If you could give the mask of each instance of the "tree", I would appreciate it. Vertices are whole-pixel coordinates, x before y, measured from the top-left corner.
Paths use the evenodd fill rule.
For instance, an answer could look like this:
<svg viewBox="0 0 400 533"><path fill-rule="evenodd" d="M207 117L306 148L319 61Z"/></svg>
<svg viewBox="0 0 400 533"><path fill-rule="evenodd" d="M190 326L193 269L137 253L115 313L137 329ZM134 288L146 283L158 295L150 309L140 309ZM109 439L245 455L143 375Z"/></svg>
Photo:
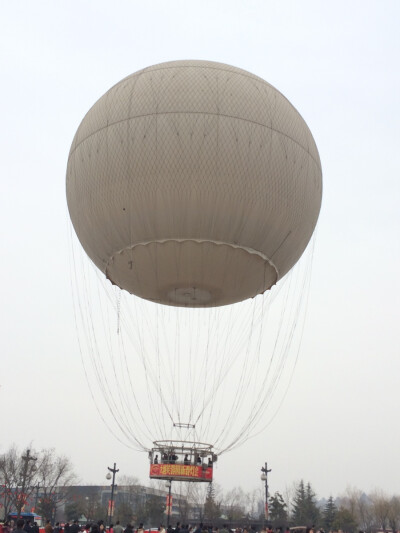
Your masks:
<svg viewBox="0 0 400 533"><path fill-rule="evenodd" d="M40 466L40 461L36 453L29 448L22 455L14 444L0 459L0 476L2 480L3 488L6 497L9 510L13 509L20 515L28 499L34 492L38 477L38 467L37 462Z"/></svg>
<svg viewBox="0 0 400 533"><path fill-rule="evenodd" d="M384 531L386 530L388 523L389 519L390 507L390 501L388 497L381 491L375 491L370 497L372 505L372 510L376 521L376 525Z"/></svg>
<svg viewBox="0 0 400 533"><path fill-rule="evenodd" d="M279 492L275 492L275 494L269 498L269 517L275 526L280 525L286 524L288 519L287 506L282 496Z"/></svg>
<svg viewBox="0 0 400 533"><path fill-rule="evenodd" d="M312 488L310 483L308 481L306 488L306 512L308 523L312 525L316 524L319 520L319 509L317 505L316 495Z"/></svg>
<svg viewBox="0 0 400 533"><path fill-rule="evenodd" d="M146 518L149 523L159 524L163 522L164 512L165 511L164 498L156 495L148 495L146 499Z"/></svg>
<svg viewBox="0 0 400 533"><path fill-rule="evenodd" d="M194 500L193 495L194 489L197 484L188 482L184 482L177 484L179 489L179 495L177 507L178 507L180 521L184 524L188 523L189 519L190 511ZM165 487L162 488L165 490Z"/></svg>
<svg viewBox="0 0 400 533"><path fill-rule="evenodd" d="M119 489L116 498L114 514L115 519L123 523L130 523L133 519L134 513L140 505L140 495L142 491L141 487L140 487L138 478L131 476L119 476Z"/></svg>
<svg viewBox="0 0 400 533"><path fill-rule="evenodd" d="M247 494L247 518L250 520L256 520L260 518L260 508L263 508L263 492L259 489L255 489Z"/></svg>
<svg viewBox="0 0 400 533"><path fill-rule="evenodd" d="M246 501L246 497L242 489L236 487L231 490L226 494L224 503L225 513L229 521L233 521L242 519L245 515Z"/></svg>
<svg viewBox="0 0 400 533"><path fill-rule="evenodd" d="M316 496L309 482L306 487L302 479L297 486L295 495L293 501L293 515L292 517L296 525L303 525L303 526L316 524L319 518L319 511L316 502Z"/></svg>
<svg viewBox="0 0 400 533"><path fill-rule="evenodd" d="M327 531L331 531L336 517L337 512L337 508L335 504L334 500L332 496L330 496L324 508L322 515L322 522L325 530Z"/></svg>
<svg viewBox="0 0 400 533"><path fill-rule="evenodd" d="M357 522L354 516L348 509L342 507L337 511L335 519L333 523L333 530L341 530L345 533L354 533L357 529Z"/></svg>
<svg viewBox="0 0 400 533"><path fill-rule="evenodd" d="M207 488L207 492L204 507L204 518L209 521L213 521L219 518L220 514L220 503L216 503L214 484L210 483Z"/></svg>
<svg viewBox="0 0 400 533"><path fill-rule="evenodd" d="M307 525L308 523L307 509L306 498L306 492L303 479L299 481L293 500L293 504L292 519L296 525Z"/></svg>
<svg viewBox="0 0 400 533"><path fill-rule="evenodd" d="M398 531L400 524L400 497L398 496L393 496L390 501L390 506L389 510L388 521L389 525L393 532Z"/></svg>
<svg viewBox="0 0 400 533"><path fill-rule="evenodd" d="M48 449L42 451L40 455L40 464L37 477L41 490L41 498L38 504L38 509L42 516L55 519L58 505L67 501L69 496L70 488L76 481L76 479L71 462L66 456L57 456L54 449Z"/></svg>
<svg viewBox="0 0 400 533"><path fill-rule="evenodd" d="M374 528L374 518L372 510L371 502L365 493L358 489L353 487L348 487L344 496L340 497L340 506L347 509L351 514L359 527L364 531L371 532Z"/></svg>
<svg viewBox="0 0 400 533"><path fill-rule="evenodd" d="M198 518L201 523L204 518L204 504L207 493L207 487L202 483L190 483L191 487L189 487L188 492L188 497L190 494L190 499L192 506L198 513Z"/></svg>
<svg viewBox="0 0 400 533"><path fill-rule="evenodd" d="M66 518L69 521L74 520L78 518L82 515L86 515L87 521L89 518L85 511L86 511L85 507L85 503L83 499L78 499L80 500L69 501L65 506L64 510Z"/></svg>

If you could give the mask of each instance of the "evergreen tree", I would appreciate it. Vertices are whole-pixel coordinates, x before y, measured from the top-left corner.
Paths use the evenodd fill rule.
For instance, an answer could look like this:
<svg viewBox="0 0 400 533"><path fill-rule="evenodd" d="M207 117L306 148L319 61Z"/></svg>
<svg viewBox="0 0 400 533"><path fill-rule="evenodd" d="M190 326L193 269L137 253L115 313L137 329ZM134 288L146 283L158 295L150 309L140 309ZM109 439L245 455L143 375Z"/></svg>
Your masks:
<svg viewBox="0 0 400 533"><path fill-rule="evenodd" d="M296 491L293 502L293 512L292 514L294 523L297 525L307 525L308 521L307 522L306 499L306 493L304 484L304 480L300 480L298 487L297 485Z"/></svg>
<svg viewBox="0 0 400 533"><path fill-rule="evenodd" d="M308 481L306 489L306 509L307 523L310 525L316 525L319 520L319 509L317 505L316 495L312 488L310 483Z"/></svg>
<svg viewBox="0 0 400 533"><path fill-rule="evenodd" d="M213 484L214 483L210 483L208 487L204 507L204 516L206 520L214 520L220 517L220 505L216 502L215 497L215 490Z"/></svg>
<svg viewBox="0 0 400 533"><path fill-rule="evenodd" d="M337 512L337 508L334 501L332 496L330 496L325 507L324 508L322 515L322 521L324 529L328 532L331 531L336 517Z"/></svg>
<svg viewBox="0 0 400 533"><path fill-rule="evenodd" d="M276 525L283 525L287 523L288 516L287 515L287 506L282 496L279 492L275 492L275 494L269 498L269 517L272 522Z"/></svg>
<svg viewBox="0 0 400 533"><path fill-rule="evenodd" d="M296 525L303 526L309 526L314 525L318 522L319 516L319 511L316 502L316 496L309 482L306 487L302 479L296 489L293 505L293 519Z"/></svg>
<svg viewBox="0 0 400 533"><path fill-rule="evenodd" d="M333 525L333 529L337 530L341 530L347 533L355 533L357 529L357 522L351 511L347 509L342 507L337 511L335 519Z"/></svg>

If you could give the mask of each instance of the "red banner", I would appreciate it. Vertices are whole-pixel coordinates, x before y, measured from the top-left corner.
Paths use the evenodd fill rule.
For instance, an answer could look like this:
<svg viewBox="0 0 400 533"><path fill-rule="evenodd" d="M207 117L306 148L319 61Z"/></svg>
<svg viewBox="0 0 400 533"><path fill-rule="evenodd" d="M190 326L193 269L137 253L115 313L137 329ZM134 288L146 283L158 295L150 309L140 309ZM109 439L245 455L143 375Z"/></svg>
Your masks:
<svg viewBox="0 0 400 533"><path fill-rule="evenodd" d="M172 513L172 494L171 496L167 495L166 498L166 513L167 515L171 515Z"/></svg>
<svg viewBox="0 0 400 533"><path fill-rule="evenodd" d="M114 515L114 511L115 501L113 500L114 501L109 500L108 503L108 516L112 516Z"/></svg>
<svg viewBox="0 0 400 533"><path fill-rule="evenodd" d="M208 467L204 468L201 466L174 464L152 464L150 467L150 478L175 478L212 481L212 467Z"/></svg>

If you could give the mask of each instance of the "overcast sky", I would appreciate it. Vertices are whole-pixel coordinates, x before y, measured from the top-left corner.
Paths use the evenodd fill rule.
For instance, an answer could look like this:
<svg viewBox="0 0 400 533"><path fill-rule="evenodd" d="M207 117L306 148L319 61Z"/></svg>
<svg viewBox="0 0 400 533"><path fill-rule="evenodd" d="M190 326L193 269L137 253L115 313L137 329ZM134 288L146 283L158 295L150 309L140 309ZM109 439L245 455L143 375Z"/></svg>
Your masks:
<svg viewBox="0 0 400 533"><path fill-rule="evenodd" d="M69 231L70 226L65 194L66 161L73 136L85 113L102 94L122 78L146 66L174 59L204 59L228 63L259 75L280 90L302 114L313 134L321 157L324 185L323 203L317 231L308 314L300 357L289 393L277 417L267 430L238 450L221 458L214 477L224 488L240 485L246 490L260 487L260 468L267 460L271 468L270 491L281 490L301 478L311 482L319 496L338 495L350 484L366 491L379 487L390 493L400 493L400 434L399 411L400 373L400 207L400 2L394 1L196 1L2 1L0 21L1 115L0 143L1 209L1 342L0 391L1 423L0 452L14 443L22 448L31 442L35 448L53 447L70 457L83 483L105 483L106 467L116 462L121 472L147 482L147 455L130 451L112 437L102 423L88 393L78 348L71 292Z"/></svg>

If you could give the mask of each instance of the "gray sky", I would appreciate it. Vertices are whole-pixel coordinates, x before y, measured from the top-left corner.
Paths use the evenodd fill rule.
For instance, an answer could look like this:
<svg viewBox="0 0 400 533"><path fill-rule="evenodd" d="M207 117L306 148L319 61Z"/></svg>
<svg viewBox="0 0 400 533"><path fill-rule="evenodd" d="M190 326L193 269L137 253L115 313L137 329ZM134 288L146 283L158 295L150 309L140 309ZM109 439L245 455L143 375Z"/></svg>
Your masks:
<svg viewBox="0 0 400 533"><path fill-rule="evenodd" d="M2 112L0 175L2 187L0 214L3 257L1 264L1 327L2 353L0 399L2 422L0 452L13 444L52 447L70 456L83 482L103 483L106 470L115 460L122 474L135 475L145 482L148 465L146 456L123 447L105 429L88 394L78 348L71 292L69 219L65 196L66 161L73 136L86 111L103 93L122 78L149 65L173 59L206 59L227 63L253 72L279 89L301 113L314 135L321 157L325 192L317 233L308 315L301 352L289 393L277 417L267 430L238 450L222 457L216 469L215 480L225 488L241 484L246 490L260 487L259 469L267 460L272 468L270 490L281 490L300 478L311 481L319 496L341 493L349 484L368 491L377 487L400 494L399 422L400 330L399 326L400 216L399 203L400 79L400 4L396 1L319 2L315 1L170 1L166 2L104 1L57 2L3 1L0 23L0 53Z"/></svg>

